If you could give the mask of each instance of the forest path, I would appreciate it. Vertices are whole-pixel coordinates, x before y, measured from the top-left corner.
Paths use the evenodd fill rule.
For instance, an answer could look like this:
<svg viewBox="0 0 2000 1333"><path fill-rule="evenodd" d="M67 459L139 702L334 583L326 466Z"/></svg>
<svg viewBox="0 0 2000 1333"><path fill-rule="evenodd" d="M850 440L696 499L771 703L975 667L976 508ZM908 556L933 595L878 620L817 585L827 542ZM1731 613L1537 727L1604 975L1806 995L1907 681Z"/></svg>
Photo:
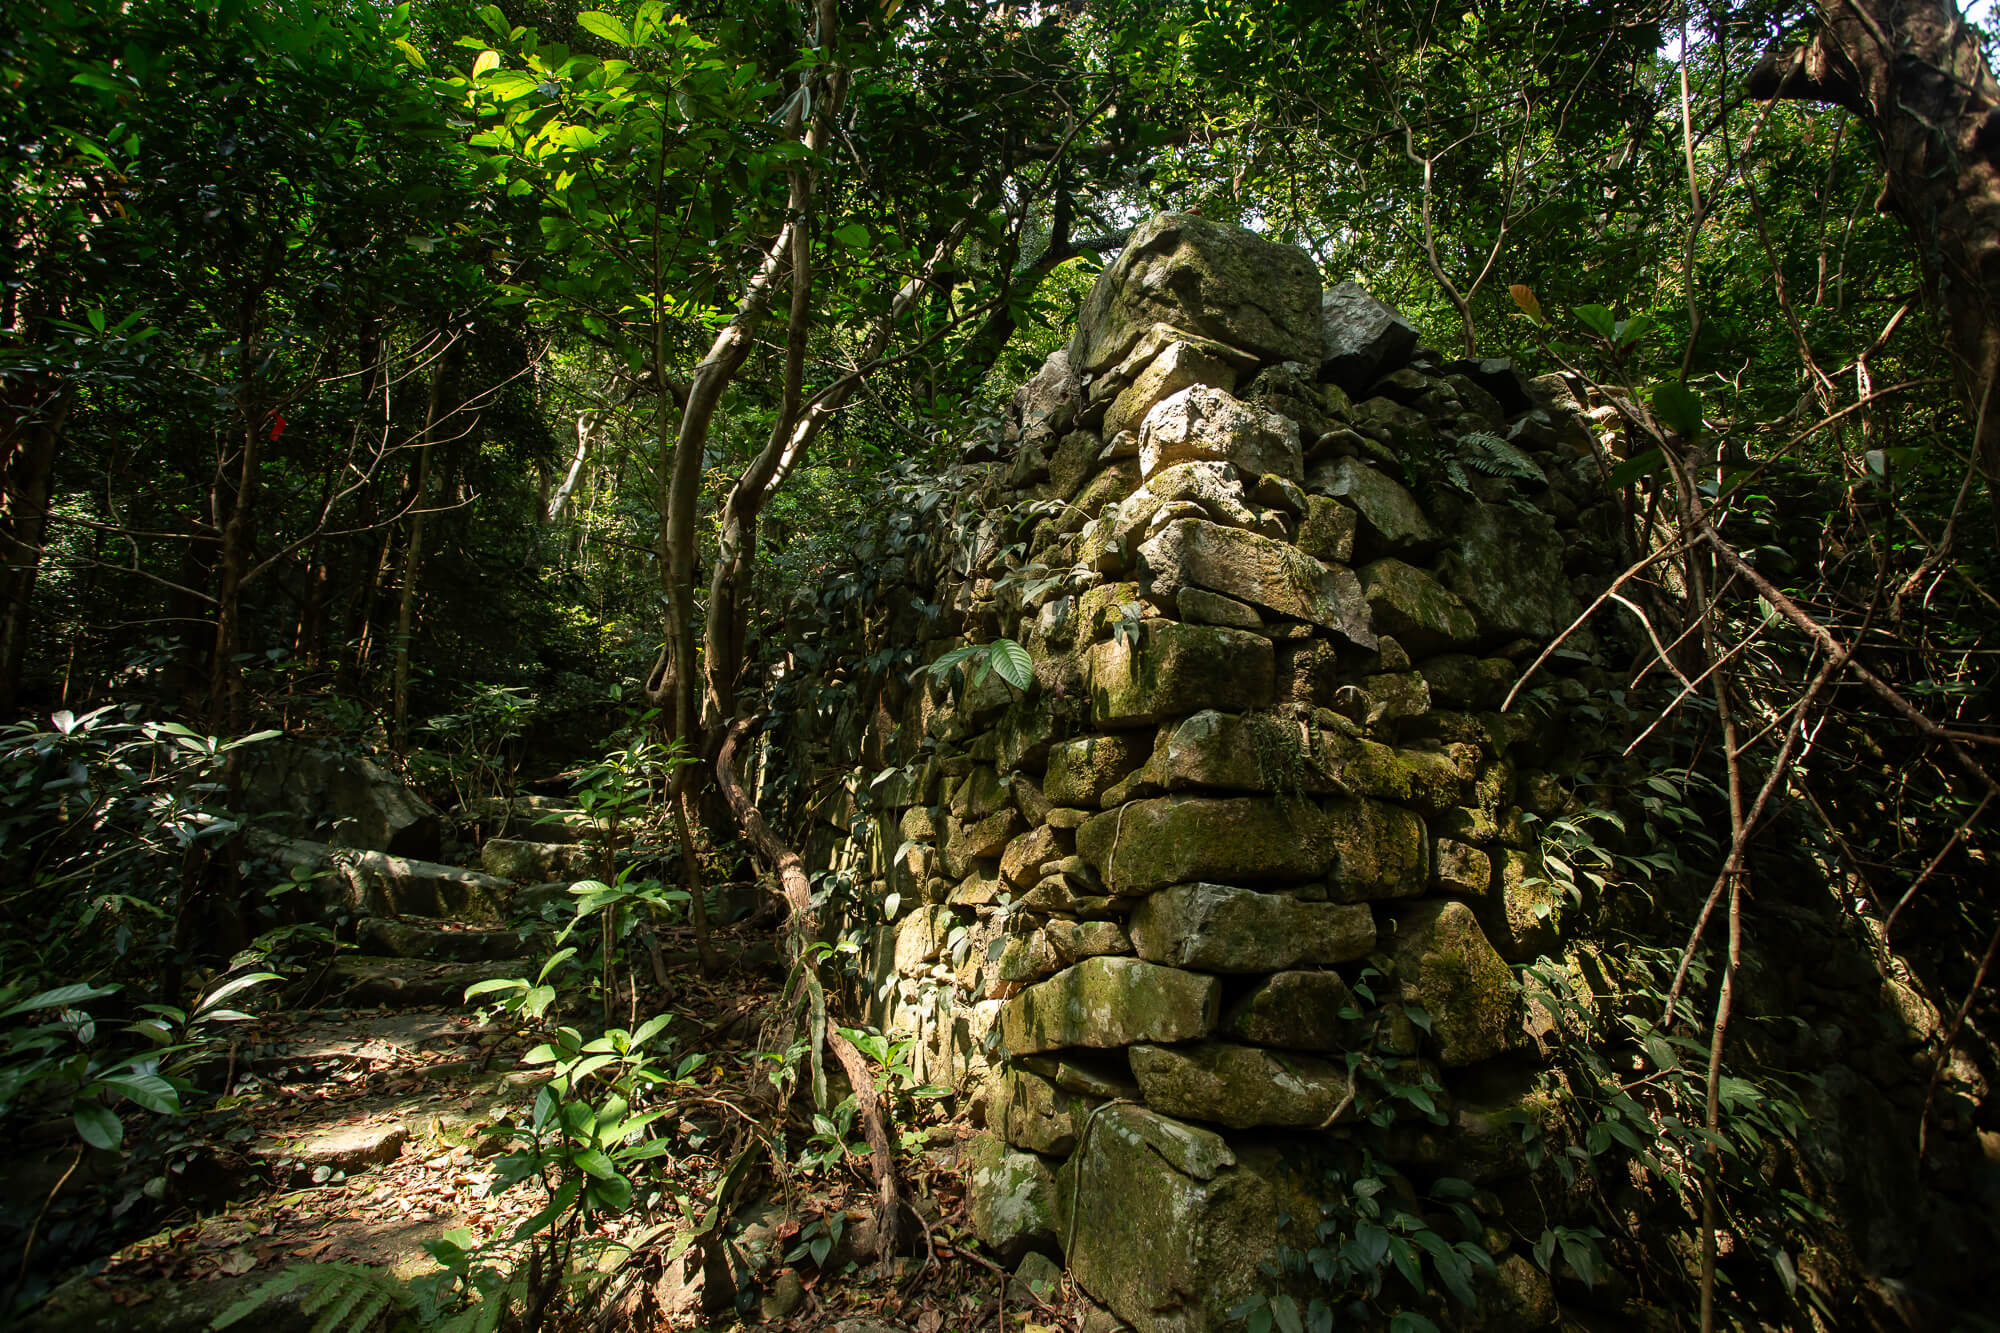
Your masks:
<svg viewBox="0 0 2000 1333"><path fill-rule="evenodd" d="M189 1201L163 1229L114 1253L99 1275L69 1284L29 1318L27 1328L52 1330L143 1329L195 1333L281 1267L298 1262L367 1263L408 1277L434 1267L422 1245L462 1226L480 1238L509 1231L546 1201L532 1181L494 1195L492 1160L508 1143L507 1124L523 1122L547 1071L520 1064L530 1043L503 1026L482 1024L464 990L489 977L535 976L549 934L538 908L566 897L567 882L527 883L488 873L485 866L508 856L522 872L583 859L589 824L573 808L536 804L532 842L494 837L478 868L417 861L293 840L270 840L262 851L322 870L361 911L354 939L310 985L307 1004L260 1016L233 1029L225 1095L215 1112L168 1128L186 1138L174 1169L176 1193ZM242 1326L276 1333L313 1323L296 1301L280 1297ZM547 848L541 856L519 854L522 845Z"/></svg>

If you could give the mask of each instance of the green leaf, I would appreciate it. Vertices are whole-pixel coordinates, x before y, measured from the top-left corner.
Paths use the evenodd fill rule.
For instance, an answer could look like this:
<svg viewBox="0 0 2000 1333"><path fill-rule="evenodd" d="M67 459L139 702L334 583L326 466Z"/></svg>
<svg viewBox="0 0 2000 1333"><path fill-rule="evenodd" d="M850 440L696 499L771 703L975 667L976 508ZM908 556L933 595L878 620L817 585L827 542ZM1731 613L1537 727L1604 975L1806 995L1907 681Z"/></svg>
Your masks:
<svg viewBox="0 0 2000 1333"><path fill-rule="evenodd" d="M1703 417L1701 401L1697 393L1680 381L1664 381L1654 386L1651 397L1653 408L1660 420L1678 435L1691 440L1701 433Z"/></svg>
<svg viewBox="0 0 2000 1333"><path fill-rule="evenodd" d="M600 11L585 11L577 16L578 25L594 35L621 47L633 46L632 36L622 21L610 14Z"/></svg>
<svg viewBox="0 0 2000 1333"><path fill-rule="evenodd" d="M77 983L44 991L0 1012L1 1018L53 1007L72 1007L82 1002L111 994L120 989L117 985L96 987L83 983Z"/></svg>
<svg viewBox="0 0 2000 1333"><path fill-rule="evenodd" d="M165 1079L156 1074L136 1074L107 1077L99 1081L101 1085L120 1092L143 1109L161 1114L177 1114L180 1109L177 1092Z"/></svg>
<svg viewBox="0 0 2000 1333"><path fill-rule="evenodd" d="M498 67L500 60L497 50L487 49L481 51L475 59L471 71L471 76L475 81Z"/></svg>
<svg viewBox="0 0 2000 1333"><path fill-rule="evenodd" d="M94 1101L80 1100L74 1104L74 1121L79 1134L88 1145L103 1150L117 1150L122 1142L122 1124L118 1116L107 1107Z"/></svg>
<svg viewBox="0 0 2000 1333"><path fill-rule="evenodd" d="M1624 461L1610 472L1609 485L1615 489L1621 489L1658 472L1664 463L1664 455L1660 449L1650 449Z"/></svg>
<svg viewBox="0 0 2000 1333"><path fill-rule="evenodd" d="M1303 1318L1294 1298L1286 1293L1279 1293L1271 1299L1271 1307L1276 1325L1284 1333L1305 1333Z"/></svg>
<svg viewBox="0 0 2000 1333"><path fill-rule="evenodd" d="M990 646L989 659L993 670L1005 681L1016 689L1025 690L1033 678L1033 662L1026 650L1017 642L1008 638L999 638Z"/></svg>
<svg viewBox="0 0 2000 1333"><path fill-rule="evenodd" d="M1602 305L1589 304L1575 307L1574 314L1591 332L1608 341L1615 337L1617 322L1611 311Z"/></svg>
<svg viewBox="0 0 2000 1333"><path fill-rule="evenodd" d="M70 81L73 84L81 85L116 94L121 94L132 90L129 86L121 83L107 75L95 70L85 70L74 75Z"/></svg>
<svg viewBox="0 0 2000 1333"><path fill-rule="evenodd" d="M1440 1333L1436 1325L1422 1314L1412 1311L1403 1311L1395 1315L1390 1324L1390 1333Z"/></svg>
<svg viewBox="0 0 2000 1333"><path fill-rule="evenodd" d="M849 249L858 249L866 247L870 243L871 235L866 225L856 222L843 225L834 231L833 238L840 245Z"/></svg>
<svg viewBox="0 0 2000 1333"><path fill-rule="evenodd" d="M574 1159L574 1165L581 1171L596 1178L607 1180L616 1176L617 1172L609 1157L600 1150L591 1149L577 1155Z"/></svg>

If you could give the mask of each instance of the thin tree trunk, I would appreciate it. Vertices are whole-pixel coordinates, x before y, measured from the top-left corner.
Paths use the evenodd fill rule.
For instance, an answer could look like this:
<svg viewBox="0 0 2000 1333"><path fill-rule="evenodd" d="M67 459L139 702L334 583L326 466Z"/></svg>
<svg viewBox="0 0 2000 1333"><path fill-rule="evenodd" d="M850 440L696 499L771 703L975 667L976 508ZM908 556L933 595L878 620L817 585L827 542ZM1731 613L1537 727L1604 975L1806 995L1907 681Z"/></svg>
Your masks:
<svg viewBox="0 0 2000 1333"><path fill-rule="evenodd" d="M51 414L39 404L31 404L0 433L0 455L6 458L0 512L0 713L11 712L19 697L28 646L32 633L32 598L45 543L57 445L66 405Z"/></svg>
<svg viewBox="0 0 2000 1333"><path fill-rule="evenodd" d="M423 555L423 539L433 451L432 438L449 363L449 357L440 358L433 371L414 479L415 500L409 520L399 597L392 686L392 743L400 750L407 740L408 691L412 636Z"/></svg>

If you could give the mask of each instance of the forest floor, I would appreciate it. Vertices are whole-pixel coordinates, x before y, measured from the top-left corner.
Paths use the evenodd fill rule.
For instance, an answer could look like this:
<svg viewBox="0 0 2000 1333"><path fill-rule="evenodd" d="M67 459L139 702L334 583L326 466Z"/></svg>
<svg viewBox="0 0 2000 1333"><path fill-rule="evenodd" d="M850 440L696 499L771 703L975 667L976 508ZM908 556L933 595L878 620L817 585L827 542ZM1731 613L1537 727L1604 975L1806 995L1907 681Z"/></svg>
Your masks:
<svg viewBox="0 0 2000 1333"><path fill-rule="evenodd" d="M318 1002L261 1016L236 1028L217 1110L179 1129L188 1138L175 1167L203 1205L182 1204L148 1235L123 1245L29 1316L30 1329L155 1329L194 1333L291 1265L364 1264L407 1280L437 1269L425 1246L463 1228L476 1241L500 1240L483 1258L503 1265L526 1260L526 1246L504 1241L549 1198L537 1180L501 1189L497 1170L548 1071L522 1059L539 1037L484 1016L461 998L468 983L494 976L535 975L516 929L437 918L402 918L398 924L421 957L340 957L317 988ZM599 1333L628 1329L719 1330L746 1327L846 1333L941 1333L980 1329L1031 1333L1080 1328L1092 1309L1044 1258L1031 1255L1015 1276L978 1250L965 1217L958 1163L962 1127L941 1104L923 1104L922 1123L904 1123L901 1168L924 1221L923 1253L876 1263L867 1148L858 1140L803 1163L798 1154L812 1129L786 1129L769 1074L785 981L769 924L718 928L721 974L702 977L685 928L662 931L668 988L647 977L624 997L633 1017L672 1011L676 1051L703 1051L692 1102L736 1110L733 1118L690 1112L673 1127L678 1151L658 1160L633 1211L591 1218L576 1242L592 1273L584 1306ZM705 1300L700 1266L664 1257L712 1200L729 1162L748 1146L760 1161L731 1194L722 1236L731 1291ZM294 1296L272 1301L242 1325L273 1333L313 1323Z"/></svg>

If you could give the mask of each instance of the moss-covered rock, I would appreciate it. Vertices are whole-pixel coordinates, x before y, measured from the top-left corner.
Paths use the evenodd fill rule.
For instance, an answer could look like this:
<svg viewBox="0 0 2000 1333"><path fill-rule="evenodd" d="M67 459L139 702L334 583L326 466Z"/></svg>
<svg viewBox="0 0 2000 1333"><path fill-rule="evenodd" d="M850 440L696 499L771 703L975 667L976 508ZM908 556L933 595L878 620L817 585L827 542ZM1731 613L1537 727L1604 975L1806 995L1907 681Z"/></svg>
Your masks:
<svg viewBox="0 0 2000 1333"><path fill-rule="evenodd" d="M1139 568L1143 592L1164 604L1174 604L1182 588L1193 587L1220 593L1287 618L1327 628L1366 648L1375 645L1359 581L1344 567L1324 564L1285 542L1251 532L1199 520L1170 522L1139 546Z"/></svg>
<svg viewBox="0 0 2000 1333"><path fill-rule="evenodd" d="M1196 385L1163 398L1146 415L1139 433L1139 460L1141 477L1150 478L1166 467L1193 461L1215 461L1234 465L1241 473L1253 477L1268 473L1299 480L1303 475L1302 450L1297 425L1288 419L1244 403L1222 390Z"/></svg>
<svg viewBox="0 0 2000 1333"><path fill-rule="evenodd" d="M1482 931L1471 909L1461 901L1425 901L1397 913L1391 948L1403 1000L1426 1010L1443 1065L1462 1066L1492 1058L1513 1049L1520 1039L1520 996L1511 972Z"/></svg>
<svg viewBox="0 0 2000 1333"><path fill-rule="evenodd" d="M1040 1157L1010 1148L997 1134L978 1133L965 1145L964 1156L967 1210L975 1234L1009 1263L1016 1261L1029 1250L1055 1240L1057 1198L1054 1174Z"/></svg>
<svg viewBox="0 0 2000 1333"><path fill-rule="evenodd" d="M1095 807L1102 794L1148 760L1153 748L1153 737L1148 734L1126 732L1084 737L1051 746L1042 791L1054 805L1069 807Z"/></svg>
<svg viewBox="0 0 2000 1333"><path fill-rule="evenodd" d="M1342 500L1357 513L1356 545L1370 555L1414 555L1434 548L1440 535L1408 490L1392 478L1359 459L1347 457L1316 466L1310 480L1312 489L1330 498Z"/></svg>
<svg viewBox="0 0 2000 1333"><path fill-rule="evenodd" d="M1142 900L1127 925L1139 957L1175 966L1220 973L1265 973L1307 964L1331 964L1363 958L1375 947L1376 929L1368 907L1303 901L1290 895L1195 882L1162 889Z"/></svg>
<svg viewBox="0 0 2000 1333"><path fill-rule="evenodd" d="M1542 512L1495 504L1467 504L1452 525L1446 557L1441 566L1442 582L1473 610L1486 634L1496 637L1519 636L1549 639L1567 628L1581 610L1563 570L1564 542L1552 519Z"/></svg>
<svg viewBox="0 0 2000 1333"><path fill-rule="evenodd" d="M1312 1057L1223 1042L1209 1041L1178 1047L1135 1045L1131 1052L1132 1067L1148 1106L1165 1114L1235 1127L1319 1127L1343 1100L1350 1086L1346 1075L1332 1063Z"/></svg>
<svg viewBox="0 0 2000 1333"><path fill-rule="evenodd" d="M1306 498L1306 511L1302 519L1296 544L1304 554L1325 562L1344 564L1352 561L1359 517L1355 509L1328 496L1311 495Z"/></svg>
<svg viewBox="0 0 2000 1333"><path fill-rule="evenodd" d="M1432 858L1434 884L1444 892L1473 899L1482 899L1490 892L1493 880L1491 858L1485 851L1453 839L1440 837L1434 840Z"/></svg>
<svg viewBox="0 0 2000 1333"><path fill-rule="evenodd" d="M1427 574L1397 558L1384 557L1359 570L1360 581L1377 633L1394 635L1409 652L1421 656L1465 646L1477 640L1480 626L1464 604Z"/></svg>
<svg viewBox="0 0 2000 1333"><path fill-rule="evenodd" d="M1078 830L1078 854L1098 870L1108 890L1115 894L1139 894L1169 885L1202 881L1239 884L1302 883L1322 879L1332 865L1336 846L1325 814L1314 802L1265 798L1214 798L1170 796L1131 802L1088 823Z"/></svg>
<svg viewBox="0 0 2000 1333"><path fill-rule="evenodd" d="M1021 1055L1073 1046L1114 1047L1141 1041L1174 1042L1202 1037L1213 1031L1218 1015L1220 984L1218 979L1126 957L1097 957L1084 960L1031 987L1007 1002L1000 1015L1001 1040L1010 1054Z"/></svg>
<svg viewBox="0 0 2000 1333"><path fill-rule="evenodd" d="M1241 712L1269 706L1274 693L1274 654L1269 640L1245 632L1209 626L1148 622L1136 646L1128 637L1097 644L1090 651L1087 671L1093 720L1100 726L1119 728L1142 726L1209 707Z"/></svg>
<svg viewBox="0 0 2000 1333"><path fill-rule="evenodd" d="M1025 891L1040 880L1042 864L1062 858L1070 852L1069 840L1058 830L1042 825L1016 836L1007 846L1001 858L999 875L1008 884Z"/></svg>
<svg viewBox="0 0 2000 1333"><path fill-rule="evenodd" d="M1200 384L1233 393L1238 381L1238 368L1227 359L1186 340L1176 340L1163 347L1113 400L1104 417L1101 430L1107 438L1127 429L1136 432L1145 417L1157 403L1177 392Z"/></svg>
<svg viewBox="0 0 2000 1333"><path fill-rule="evenodd" d="M1079 310L1068 358L1077 375L1095 376L1119 363L1157 321L1213 339L1265 359L1316 362L1320 359L1319 307L1320 285L1316 266L1302 251L1266 240L1248 231L1186 214L1162 213L1137 227L1116 261L1102 272Z"/></svg>
<svg viewBox="0 0 2000 1333"><path fill-rule="evenodd" d="M1506 848L1496 848L1493 853L1494 871L1488 892L1475 898L1475 910L1488 937L1502 957L1511 962L1526 962L1557 948L1566 901L1560 888L1547 878L1539 855Z"/></svg>
<svg viewBox="0 0 2000 1333"><path fill-rule="evenodd" d="M1344 980L1333 971L1292 970L1275 972L1247 993L1228 1009L1220 1028L1221 1035L1253 1045L1322 1052L1347 1049L1360 1032L1357 1018L1343 1016L1358 1013L1355 998Z"/></svg>
<svg viewBox="0 0 2000 1333"><path fill-rule="evenodd" d="M1047 1078L1016 1066L1003 1071L988 1096L986 1118L1009 1144L1037 1153L1064 1158L1074 1149L1083 1120L1097 1101L1060 1088Z"/></svg>
<svg viewBox="0 0 2000 1333"><path fill-rule="evenodd" d="M1349 903L1413 897L1423 893L1429 882L1428 836L1420 818L1406 809L1365 798L1334 801L1327 806L1328 828L1336 846L1330 881L1335 898Z"/></svg>
<svg viewBox="0 0 2000 1333"><path fill-rule="evenodd" d="M1325 1167L1308 1153L1258 1145L1233 1152L1220 1136L1136 1106L1113 1106L1100 1113L1059 1179L1068 1269L1087 1292L1143 1333L1211 1333L1234 1326L1228 1312L1247 1297L1267 1292L1269 1282L1256 1263L1281 1245L1308 1246L1318 1212L1313 1194Z"/></svg>
<svg viewBox="0 0 2000 1333"><path fill-rule="evenodd" d="M974 861L999 857L1008 844L1025 826L1022 817L1011 804L975 822L969 823L955 816L947 819L944 843L940 849L945 874L959 879L971 871Z"/></svg>

